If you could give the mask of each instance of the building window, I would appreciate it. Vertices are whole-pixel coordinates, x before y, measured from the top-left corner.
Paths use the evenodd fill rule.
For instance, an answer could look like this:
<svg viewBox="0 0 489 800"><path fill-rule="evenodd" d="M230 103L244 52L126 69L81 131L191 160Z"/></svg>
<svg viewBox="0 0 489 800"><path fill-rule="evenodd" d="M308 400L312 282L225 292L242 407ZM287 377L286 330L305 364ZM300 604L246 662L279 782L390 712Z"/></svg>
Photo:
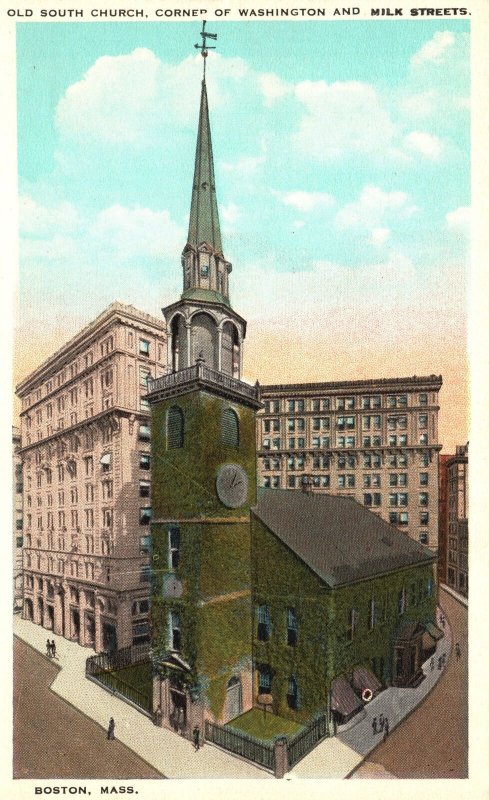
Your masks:
<svg viewBox="0 0 489 800"><path fill-rule="evenodd" d="M404 586L403 586L400 591L398 595L398 614L401 615L405 613L406 607L406 590Z"/></svg>
<svg viewBox="0 0 489 800"><path fill-rule="evenodd" d="M150 485L151 487L150 481L140 480L139 483L139 496L142 497L149 497L150 495Z"/></svg>
<svg viewBox="0 0 489 800"><path fill-rule="evenodd" d="M428 486L429 476L428 472L422 472L419 474L420 484L422 486Z"/></svg>
<svg viewBox="0 0 489 800"><path fill-rule="evenodd" d="M142 356L149 357L150 342L144 339L140 339L139 342L139 354Z"/></svg>
<svg viewBox="0 0 489 800"><path fill-rule="evenodd" d="M267 605L261 605L258 609L258 640L265 642L269 640L271 627L269 611Z"/></svg>
<svg viewBox="0 0 489 800"><path fill-rule="evenodd" d="M230 408L223 409L221 420L221 440L224 445L234 448L238 448L239 444L239 420L235 411Z"/></svg>
<svg viewBox="0 0 489 800"><path fill-rule="evenodd" d="M291 646L295 646L297 642L298 627L296 614L294 608L287 608L287 645Z"/></svg>
<svg viewBox="0 0 489 800"><path fill-rule="evenodd" d="M290 676L288 680L287 704L289 708L294 710L298 708L298 691L297 682L294 676Z"/></svg>
<svg viewBox="0 0 489 800"><path fill-rule="evenodd" d="M420 512L420 525L428 525L429 523L429 512Z"/></svg>
<svg viewBox="0 0 489 800"><path fill-rule="evenodd" d="M147 453L140 453L139 460L139 468L148 471L150 470L150 455Z"/></svg>
<svg viewBox="0 0 489 800"><path fill-rule="evenodd" d="M289 476L288 479L288 487L294 489L292 488L296 488L296 476Z"/></svg>
<svg viewBox="0 0 489 800"><path fill-rule="evenodd" d="M179 564L180 550L180 529L177 527L171 527L168 532L169 546L169 567L176 570Z"/></svg>
<svg viewBox="0 0 489 800"><path fill-rule="evenodd" d="M349 641L353 641L357 624L358 618L358 612L353 608L349 611L348 615L347 634L347 638Z"/></svg>
<svg viewBox="0 0 489 800"><path fill-rule="evenodd" d="M173 651L180 651L181 647L181 630L180 615L174 611L170 611L170 646Z"/></svg>
<svg viewBox="0 0 489 800"><path fill-rule="evenodd" d="M426 532L420 532L419 535L419 542L422 544L427 545L428 543L428 533Z"/></svg>
<svg viewBox="0 0 489 800"><path fill-rule="evenodd" d="M421 393L419 396L419 405L424 406L428 405L428 394L426 393Z"/></svg>
<svg viewBox="0 0 489 800"><path fill-rule="evenodd" d="M140 554L144 555L150 553L151 551L152 540L150 535L148 536L144 536L140 537Z"/></svg>
<svg viewBox="0 0 489 800"><path fill-rule="evenodd" d="M139 426L139 430L138 437L139 441L150 441L151 436L150 427L149 425L145 424L140 424Z"/></svg>
<svg viewBox="0 0 489 800"><path fill-rule="evenodd" d="M419 495L419 505L424 506L428 506L429 498L429 496L427 492L420 492Z"/></svg>
<svg viewBox="0 0 489 800"><path fill-rule="evenodd" d="M139 515L139 523L142 525L149 525L151 520L151 508L149 507L143 507L145 508L140 508Z"/></svg>
<svg viewBox="0 0 489 800"><path fill-rule="evenodd" d="M150 565L142 565L140 572L140 583L146 583L150 582L151 578L151 569ZM110 580L110 574L108 569L108 580Z"/></svg>
<svg viewBox="0 0 489 800"><path fill-rule="evenodd" d="M173 406L168 410L167 423L167 445L168 449L175 449L182 448L184 444L184 418L182 409L177 406Z"/></svg>
<svg viewBox="0 0 489 800"><path fill-rule="evenodd" d="M427 429L428 425L428 415L426 414L419 414L418 427L421 429Z"/></svg>

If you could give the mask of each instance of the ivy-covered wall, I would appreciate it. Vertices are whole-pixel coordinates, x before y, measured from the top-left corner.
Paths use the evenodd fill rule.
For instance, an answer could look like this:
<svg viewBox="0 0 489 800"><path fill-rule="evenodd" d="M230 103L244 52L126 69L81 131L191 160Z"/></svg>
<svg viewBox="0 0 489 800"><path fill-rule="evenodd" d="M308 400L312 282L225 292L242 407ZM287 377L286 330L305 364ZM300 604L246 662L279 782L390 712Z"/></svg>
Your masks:
<svg viewBox="0 0 489 800"><path fill-rule="evenodd" d="M253 409L218 397L203 391L193 391L186 394L157 403L152 408L151 434L152 438L152 505L154 518L173 518L178 519L201 516L224 517L244 515L256 500L256 470L255 413ZM244 467L248 476L248 498L242 508L231 511L219 502L216 493L216 478L219 467L226 463L235 463ZM183 448L167 449L167 412L171 406L177 406L182 410L184 418L184 444ZM239 448L227 446L221 440L221 422L222 410L231 407L237 414L239 421Z"/></svg>
<svg viewBox="0 0 489 800"><path fill-rule="evenodd" d="M306 721L319 711L327 709L331 680L340 675L348 675L356 666L363 665L376 672L384 684L391 680L394 641L399 628L412 621L434 621L436 599L433 593L428 597L428 581L433 579L433 565L415 567L336 589L329 588L257 518L251 514L252 540L253 661L255 670L255 699L257 692L257 672L261 664L270 666L272 675L272 693L275 713L300 722ZM269 642L258 641L258 608L265 604L270 612L271 628ZM294 609L297 619L297 643L293 646L287 645L287 611L289 607ZM288 679L293 676L297 682L299 703L296 710L289 708L287 701ZM378 621L369 631L369 602L372 597L378 604ZM402 586L406 587L407 606L404 614L399 616L397 606L398 594ZM353 607L357 612L355 632L351 641L348 630L349 614ZM380 616L385 597L385 616ZM411 598L411 585L416 591Z"/></svg>

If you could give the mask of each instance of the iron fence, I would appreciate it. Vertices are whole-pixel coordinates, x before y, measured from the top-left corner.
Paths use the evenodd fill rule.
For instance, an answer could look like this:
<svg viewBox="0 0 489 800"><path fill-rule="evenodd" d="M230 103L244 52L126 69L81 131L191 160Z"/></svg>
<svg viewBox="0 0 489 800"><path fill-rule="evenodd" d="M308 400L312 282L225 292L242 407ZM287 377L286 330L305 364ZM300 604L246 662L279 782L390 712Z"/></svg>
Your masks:
<svg viewBox="0 0 489 800"><path fill-rule="evenodd" d="M320 741L328 735L328 726L326 716L322 715L311 722L305 729L300 731L293 737L287 741L287 753L289 768L291 768L313 749Z"/></svg>
<svg viewBox="0 0 489 800"><path fill-rule="evenodd" d="M150 650L150 643L144 643L137 645L133 645L111 652L105 652L88 658L86 664L86 674L96 676L100 672L104 672L119 669L149 660Z"/></svg>
<svg viewBox="0 0 489 800"><path fill-rule="evenodd" d="M205 736L206 740L233 753L273 771L275 770L275 758L274 745L267 744L246 734L205 721Z"/></svg>

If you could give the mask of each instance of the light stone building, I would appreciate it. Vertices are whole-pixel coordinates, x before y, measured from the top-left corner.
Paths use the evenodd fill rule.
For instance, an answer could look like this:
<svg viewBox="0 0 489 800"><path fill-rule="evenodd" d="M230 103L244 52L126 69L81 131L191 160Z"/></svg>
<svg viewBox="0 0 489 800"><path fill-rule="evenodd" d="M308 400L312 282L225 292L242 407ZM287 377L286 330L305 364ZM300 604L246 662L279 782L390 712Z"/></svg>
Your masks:
<svg viewBox="0 0 489 800"><path fill-rule="evenodd" d="M165 323L128 305L114 303L16 386L22 405L21 416L24 510L23 587L23 616L69 639L105 652L149 640L149 600L150 443L149 408L146 398L148 378L162 376L166 362Z"/></svg>
<svg viewBox="0 0 489 800"><path fill-rule="evenodd" d="M20 430L17 426L12 426L12 451L13 457L12 480L12 497L13 501L12 510L12 556L13 578L13 595L14 609L18 612L22 603L22 557L23 535L23 516L22 495L23 491L22 482L22 459L20 453L21 441Z"/></svg>
<svg viewBox="0 0 489 800"><path fill-rule="evenodd" d="M441 376L432 376L338 382L272 385L261 386L261 397L264 407L257 417L258 480L261 487L298 489L306 480L315 491L351 497L429 548L436 550L438 543L438 454L441 449L438 439L439 392L442 384Z"/></svg>

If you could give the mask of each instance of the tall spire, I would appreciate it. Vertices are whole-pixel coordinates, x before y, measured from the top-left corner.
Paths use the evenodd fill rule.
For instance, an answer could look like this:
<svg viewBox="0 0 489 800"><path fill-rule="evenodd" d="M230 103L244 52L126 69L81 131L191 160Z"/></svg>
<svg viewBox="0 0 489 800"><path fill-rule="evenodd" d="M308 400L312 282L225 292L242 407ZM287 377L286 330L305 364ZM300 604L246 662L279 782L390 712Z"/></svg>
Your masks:
<svg viewBox="0 0 489 800"><path fill-rule="evenodd" d="M214 253L222 256L222 246L216 193L211 135L206 85L204 77L202 85L199 120L190 216L187 244L196 249L204 243L211 247Z"/></svg>

